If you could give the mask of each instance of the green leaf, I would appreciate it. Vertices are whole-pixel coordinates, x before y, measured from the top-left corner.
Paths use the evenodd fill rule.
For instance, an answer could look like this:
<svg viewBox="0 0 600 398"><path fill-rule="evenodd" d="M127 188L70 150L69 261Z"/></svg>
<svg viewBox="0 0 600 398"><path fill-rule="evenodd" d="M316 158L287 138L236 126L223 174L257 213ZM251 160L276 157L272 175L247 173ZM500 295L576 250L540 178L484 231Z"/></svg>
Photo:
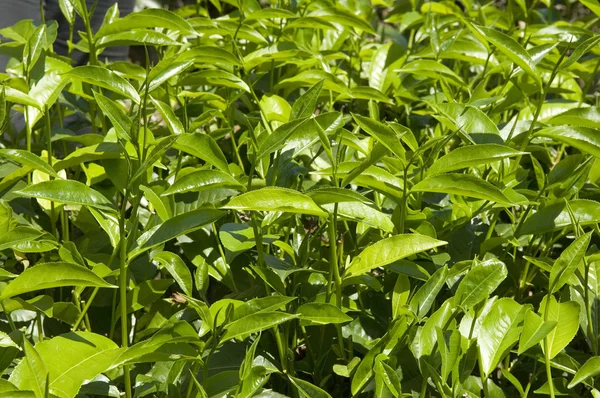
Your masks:
<svg viewBox="0 0 600 398"><path fill-rule="evenodd" d="M592 128L600 131L600 109L596 107L584 107L582 108L572 108L553 117L546 121L547 124L554 125L563 125L565 124Z"/></svg>
<svg viewBox="0 0 600 398"><path fill-rule="evenodd" d="M446 174L430 176L415 185L411 189L412 192L432 192L450 194L471 197L486 200L503 204L509 204L512 202L500 190L488 182L478 177L471 175L450 173L452 174Z"/></svg>
<svg viewBox="0 0 600 398"><path fill-rule="evenodd" d="M442 360L442 366L441 373L442 379L446 380L453 369L461 354L461 335L459 330L448 330L444 331L440 328L436 326L437 340Z"/></svg>
<svg viewBox="0 0 600 398"><path fill-rule="evenodd" d="M295 133L306 127L306 124L312 119L306 118L293 120L293 121L280 126L270 135L267 138L262 144L256 156L259 159L283 148L287 140Z"/></svg>
<svg viewBox="0 0 600 398"><path fill-rule="evenodd" d="M381 267L410 256L447 244L446 242L431 238L425 235L411 234L402 234L381 240L369 246L353 259L347 268L344 277L347 278L352 276L361 275L375 268Z"/></svg>
<svg viewBox="0 0 600 398"><path fill-rule="evenodd" d="M315 203L321 206L323 205L335 203L356 202L360 202L366 204L371 204L370 200L361 194L353 190L335 187L319 187L307 191L306 194L312 198Z"/></svg>
<svg viewBox="0 0 600 398"><path fill-rule="evenodd" d="M491 295L507 276L507 270L505 265L501 261L495 260L490 260L480 263L471 269L460 283L455 294L455 305L466 310L485 300Z"/></svg>
<svg viewBox="0 0 600 398"><path fill-rule="evenodd" d="M352 116L356 122L363 130L376 139L400 159L405 159L405 151L401 143L400 138L393 129L377 121L360 115L352 114Z"/></svg>
<svg viewBox="0 0 600 398"><path fill-rule="evenodd" d="M38 156L32 153L25 150L15 149L0 149L0 156L17 162L21 164L43 172L47 174L55 177L60 178L54 169L44 160Z"/></svg>
<svg viewBox="0 0 600 398"><path fill-rule="evenodd" d="M322 8L314 11L307 16L310 17L318 17L329 22L336 23L344 26L353 28L373 34L375 33L369 22L350 12L341 8L328 7L330 8Z"/></svg>
<svg viewBox="0 0 600 398"><path fill-rule="evenodd" d="M571 218L566 208L565 201L561 201L548 205L534 213L524 222L519 235L526 235L543 233L560 229L572 224ZM569 204L577 222L581 226L593 224L600 222L600 206L598 202L583 199L569 200Z"/></svg>
<svg viewBox="0 0 600 398"><path fill-rule="evenodd" d="M121 353L121 349L112 341L106 337L89 332L72 332L45 340L36 344L35 348L44 362L49 373L49 392L61 398L72 398L76 396L82 384L86 381L92 380L101 373L107 370ZM19 388L23 390L31 389L34 376L27 365L27 361L22 361L14 370L9 380Z"/></svg>
<svg viewBox="0 0 600 398"><path fill-rule="evenodd" d="M267 187L251 191L233 198L222 208L227 209L232 209L240 211L275 211L313 215L321 217L326 217L327 213L317 206L310 197L293 190L277 187Z"/></svg>
<svg viewBox="0 0 600 398"><path fill-rule="evenodd" d="M408 304L408 300L410 295L410 282L407 276L403 274L398 274L394 287L392 295L392 319L397 319L403 312L402 310L404 306Z"/></svg>
<svg viewBox="0 0 600 398"><path fill-rule="evenodd" d="M149 30L131 30L133 31L121 32L104 36L98 41L96 49L114 46L134 46L138 45L157 46L177 46L183 44L162 33Z"/></svg>
<svg viewBox="0 0 600 398"><path fill-rule="evenodd" d="M438 79L446 80L452 84L461 86L465 84L461 78L453 71L442 63L431 60L422 59L418 59L407 64L397 71L407 73Z"/></svg>
<svg viewBox="0 0 600 398"><path fill-rule="evenodd" d="M434 162L427 170L427 175L441 174L466 168L482 165L488 165L493 162L501 160L510 157L527 154L525 152L521 152L506 146L495 144L482 144L478 145L473 145L457 148Z"/></svg>
<svg viewBox="0 0 600 398"><path fill-rule="evenodd" d="M160 266L165 268L176 281L186 295L191 296L193 288L192 281L192 277L189 269L180 257L174 253L164 251L153 255L152 259L160 264Z"/></svg>
<svg viewBox="0 0 600 398"><path fill-rule="evenodd" d="M0 293L0 301L25 293L41 290L65 286L113 287L87 268L79 265L65 262L51 262L47 263L39 263L27 269L16 278L9 283Z"/></svg>
<svg viewBox="0 0 600 398"><path fill-rule="evenodd" d="M101 111L112 123L117 133L117 136L127 141L131 141L130 132L132 128L132 121L122 109L113 101L99 93L94 92L94 97Z"/></svg>
<svg viewBox="0 0 600 398"><path fill-rule="evenodd" d="M574 387L588 378L596 376L600 374L600 357L596 356L588 359L581 367L574 376L570 383L568 385L569 390Z"/></svg>
<svg viewBox="0 0 600 398"><path fill-rule="evenodd" d="M45 181L31 185L15 192L15 194L26 197L49 200L55 202L65 204L81 205L93 207L103 210L114 211L115 209L108 199L95 190L80 182L72 180L67 180L57 179L55 180Z"/></svg>
<svg viewBox="0 0 600 398"><path fill-rule="evenodd" d="M486 377L490 374L518 340L522 328L521 324L524 318L527 307L523 306L519 304L511 298L502 298L495 302L483 321L479 330L477 339L482 363L482 367Z"/></svg>
<svg viewBox="0 0 600 398"><path fill-rule="evenodd" d="M227 161L219 146L211 136L204 134L182 134L174 145L174 148L181 151L198 158L216 167L222 171L229 174L229 169Z"/></svg>
<svg viewBox="0 0 600 398"><path fill-rule="evenodd" d="M316 107L317 102L324 84L324 80L322 80L309 89L295 101L292 107L290 115L290 120L295 121L293 120L301 119L309 117L313 115Z"/></svg>
<svg viewBox="0 0 600 398"><path fill-rule="evenodd" d="M493 45L513 62L520 67L529 75L534 79L539 87L542 87L542 81L540 76L536 69L535 64L528 52L515 40L511 37L503 33L493 29L484 27L476 26L475 29L479 31L483 38Z"/></svg>
<svg viewBox="0 0 600 398"><path fill-rule="evenodd" d="M302 305L296 310L296 314L301 321L306 321L307 325L314 324L318 325L346 323L352 321L352 318L333 305L326 303L308 303Z"/></svg>
<svg viewBox="0 0 600 398"><path fill-rule="evenodd" d="M394 226L391 220L390 216L371 207L363 203L355 202L346 202L337 204L338 216L353 221L361 222L371 227L377 228L389 233L393 232ZM322 205L322 207L330 213L334 212L335 204Z"/></svg>
<svg viewBox="0 0 600 398"><path fill-rule="evenodd" d="M200 170L185 175L177 180L166 190L162 194L162 196L166 196L188 192L196 192L218 188L223 188L232 189L240 191L246 188L234 178L228 174L217 170Z"/></svg>
<svg viewBox="0 0 600 398"><path fill-rule="evenodd" d="M123 32L129 32L135 29L141 29L148 28L152 29L159 28L167 29L179 32L184 34L188 34L196 35L193 27L185 20L173 12L164 9L156 8L149 8L141 11L132 13L123 18L118 19L111 23L103 26L99 29L95 36L95 41L107 35Z"/></svg>
<svg viewBox="0 0 600 398"><path fill-rule="evenodd" d="M33 379L31 383L33 390L38 397L42 397L46 396L46 392L48 387L47 383L48 379L48 371L43 360L37 351L26 338L23 341L24 346L25 358L29 372Z"/></svg>
<svg viewBox="0 0 600 398"><path fill-rule="evenodd" d="M518 351L519 355L536 345L541 341L556 327L557 323L556 321L545 321L533 311L528 311L525 315L523 328L519 344L519 349Z"/></svg>
<svg viewBox="0 0 600 398"><path fill-rule="evenodd" d="M579 328L580 307L576 302L572 301L558 303L553 296L550 296L550 302L547 306L546 301L549 296L545 296L540 305L540 313L546 321L552 321L556 322L556 327L547 334L546 338L549 343L549 358L551 359L555 357L569 344L576 334ZM546 349L545 344L543 344L544 351ZM546 307L548 309L546 315Z"/></svg>
<svg viewBox="0 0 600 398"><path fill-rule="evenodd" d="M189 233L198 229L217 220L223 216L225 212L216 209L206 208L201 208L185 213L169 219L162 223L156 226L140 236L137 242L140 249L147 249L168 241L182 235Z"/></svg>
<svg viewBox="0 0 600 398"><path fill-rule="evenodd" d="M4 250L8 248L12 248L20 243L32 241L43 235L44 232L34 228L22 226L18 226L13 229L5 233L0 236L0 250Z"/></svg>
<svg viewBox="0 0 600 398"><path fill-rule="evenodd" d="M172 77L180 75L194 63L192 59L189 59L178 62L176 58L165 58L153 67L148 74L147 79L149 83L148 88L148 92L151 92L167 81ZM139 92L145 92L145 84ZM187 54L187 52L183 54Z"/></svg>
<svg viewBox="0 0 600 398"><path fill-rule="evenodd" d="M293 385L297 388L299 393L306 398L331 398L331 395L324 390L305 380L297 378L290 376L288 376Z"/></svg>
<svg viewBox="0 0 600 398"><path fill-rule="evenodd" d="M444 265L434 273L421 287L412 298L409 303L409 308L415 315L419 321L422 320L429 311L437 295L445 284L448 273L448 268Z"/></svg>
<svg viewBox="0 0 600 398"><path fill-rule="evenodd" d="M251 92L250 88L246 82L232 73L220 70L203 70L203 71L191 73L186 75L178 81L178 85L182 86L199 85L207 85L221 87L227 87L240 90L249 93Z"/></svg>
<svg viewBox="0 0 600 398"><path fill-rule="evenodd" d="M156 142L152 149L131 179L132 183L149 169L153 168L155 163L162 158L166 151L172 147L177 142L181 135L172 135L163 138Z"/></svg>
<svg viewBox="0 0 600 398"><path fill-rule="evenodd" d="M561 289L564 284L568 283L569 279L573 276L579 265L583 259L589 245L591 238L591 232L590 232L574 240L561 254L552 267L549 280L549 290L551 294Z"/></svg>
<svg viewBox="0 0 600 398"><path fill-rule="evenodd" d="M139 104L140 100L140 97L135 88L126 80L115 73L105 68L87 65L74 68L65 74L64 77L70 79L74 79L109 90L128 98Z"/></svg>
<svg viewBox="0 0 600 398"><path fill-rule="evenodd" d="M242 318L236 321L230 323L225 326L225 333L221 339L221 341L229 340L237 337L250 335L250 334L259 332L288 321L297 317L296 315L279 312L260 312Z"/></svg>
<svg viewBox="0 0 600 398"><path fill-rule="evenodd" d="M560 65L559 70L565 69L577 62L583 56L590 51L600 43L600 35L595 35L585 40L578 45L565 62ZM598 6L598 11L600 11L600 6Z"/></svg>
<svg viewBox="0 0 600 398"><path fill-rule="evenodd" d="M181 122L176 116L174 112L170 106L163 102L152 98L152 101L163 118L172 134L178 135L186 133Z"/></svg>
<svg viewBox="0 0 600 398"><path fill-rule="evenodd" d="M573 126L569 127L563 126L557 126L555 127L550 127L539 130L534 134L537 136L547 137L559 142L566 144L588 153L600 159L600 137L598 130L585 127Z"/></svg>

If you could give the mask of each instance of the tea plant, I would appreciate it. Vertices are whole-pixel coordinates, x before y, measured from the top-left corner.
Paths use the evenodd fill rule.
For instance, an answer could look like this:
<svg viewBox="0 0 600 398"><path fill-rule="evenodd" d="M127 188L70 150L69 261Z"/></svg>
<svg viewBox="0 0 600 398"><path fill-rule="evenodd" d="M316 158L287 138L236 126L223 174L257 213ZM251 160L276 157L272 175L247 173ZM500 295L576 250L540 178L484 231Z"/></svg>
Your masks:
<svg viewBox="0 0 600 398"><path fill-rule="evenodd" d="M114 5L96 33L89 24L91 12L84 0L60 0L71 28L79 17L86 28L72 48L89 54L89 64L78 67L53 52L57 23L25 21L0 29L0 51L13 57L1 80L0 281L0 397L366 397L508 397L538 395L600 396L600 249L600 161L600 117L597 76L600 66L599 3L510 0L505 4L465 1L416 2L383 0L295 1L260 4L255 0L200 1L176 10L148 9L122 17ZM136 45L146 54L145 62L103 63L103 49L118 45Z"/></svg>

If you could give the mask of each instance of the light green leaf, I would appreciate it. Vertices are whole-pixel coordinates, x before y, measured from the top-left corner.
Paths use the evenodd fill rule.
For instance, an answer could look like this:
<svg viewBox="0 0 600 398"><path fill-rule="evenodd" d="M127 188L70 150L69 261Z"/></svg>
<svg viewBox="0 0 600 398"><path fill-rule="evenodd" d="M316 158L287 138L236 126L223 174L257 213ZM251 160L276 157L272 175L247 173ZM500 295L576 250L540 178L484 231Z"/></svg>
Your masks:
<svg viewBox="0 0 600 398"><path fill-rule="evenodd" d="M314 324L320 325L331 324L338 324L352 321L352 318L347 315L342 311L333 305L326 303L309 303L301 305L296 311L296 314L301 321L306 321L307 325Z"/></svg>
<svg viewBox="0 0 600 398"><path fill-rule="evenodd" d="M429 311L437 295L445 284L448 273L448 268L444 266L439 269L422 285L409 302L409 308L416 316L419 321L425 317Z"/></svg>
<svg viewBox="0 0 600 398"><path fill-rule="evenodd" d="M555 321L545 321L533 311L528 311L525 315L523 328L519 344L519 349L518 351L519 355L536 345L546 337L554 328L558 323Z"/></svg>
<svg viewBox="0 0 600 398"><path fill-rule="evenodd" d="M86 65L74 68L62 76L66 77L65 78L77 80L109 90L121 95L132 100L136 103L140 103L140 97L135 88L126 80L108 69L97 66Z"/></svg>
<svg viewBox="0 0 600 398"><path fill-rule="evenodd" d="M192 277L190 271L181 258L177 254L170 252L164 251L153 255L152 259L160 264L160 266L165 268L168 272L179 285L186 295L191 296L193 292Z"/></svg>
<svg viewBox="0 0 600 398"><path fill-rule="evenodd" d="M408 300L410 295L410 281L406 275L402 274L398 274L394 287L392 295L392 319L396 319L403 313L402 308L408 304Z"/></svg>
<svg viewBox="0 0 600 398"><path fill-rule="evenodd" d="M566 284L576 271L586 252L591 239L591 231L573 241L561 254L552 267L549 280L549 290L551 294L561 289L564 284Z"/></svg>
<svg viewBox="0 0 600 398"><path fill-rule="evenodd" d="M87 268L79 265L65 262L50 262L48 263L39 263L27 269L5 287L0 293L0 301L25 293L40 290L66 286L113 287Z"/></svg>
<svg viewBox="0 0 600 398"><path fill-rule="evenodd" d="M542 87L542 80L536 68L533 60L527 51L515 40L511 37L501 32L490 28L475 26L475 29L479 31L483 38L492 44L512 61L524 70L529 75L534 79L539 87Z"/></svg>
<svg viewBox="0 0 600 398"><path fill-rule="evenodd" d="M318 99L324 84L324 80L322 80L309 89L295 101L292 107L290 115L290 120L294 120L301 119L312 116L315 110Z"/></svg>
<svg viewBox="0 0 600 398"><path fill-rule="evenodd" d="M545 320L556 322L556 327L547 334L546 338L548 342L549 350L549 358L551 359L558 355L571 341L576 334L579 328L580 308L576 302L572 301L563 302L559 303L553 296L550 296L550 304L546 305L547 295L542 301L540 305L540 313ZM543 344L544 351L547 344ZM545 313L548 306L548 314Z"/></svg>
<svg viewBox="0 0 600 398"><path fill-rule="evenodd" d="M331 398L331 395L324 390L305 380L288 376L293 385L297 388L301 395L305 398Z"/></svg>
<svg viewBox="0 0 600 398"><path fill-rule="evenodd" d="M25 337L23 340L25 356L24 363L26 361L29 373L32 377L31 384L37 397L42 397L46 396L48 377L48 371L43 360L37 351L29 341Z"/></svg>
<svg viewBox="0 0 600 398"><path fill-rule="evenodd" d="M519 304L511 298L502 298L495 302L483 321L479 330L477 339L482 362L482 367L486 377L490 374L518 340L522 328L521 323L528 308Z"/></svg>
<svg viewBox="0 0 600 398"><path fill-rule="evenodd" d="M240 191L246 188L234 178L228 174L217 170L200 170L185 175L174 182L172 186L162 193L162 196L166 196L193 191L194 192L218 188L223 188L232 189Z"/></svg>
<svg viewBox="0 0 600 398"><path fill-rule="evenodd" d="M262 312L244 317L236 321L230 323L225 326L225 333L220 340L224 341L258 332L286 322L297 317L296 315L279 312Z"/></svg>
<svg viewBox="0 0 600 398"><path fill-rule="evenodd" d="M377 242L369 246L353 259L346 270L344 277L347 278L353 276L364 274L372 269L384 266L412 255L429 250L447 244L446 242L431 238L425 235L409 234L401 234Z"/></svg>
<svg viewBox="0 0 600 398"><path fill-rule="evenodd" d="M352 116L356 122L361 128L363 130L376 139L400 159L405 159L405 150L401 143L400 138L393 129L373 119L358 115L352 113Z"/></svg>
<svg viewBox="0 0 600 398"><path fill-rule="evenodd" d="M115 209L111 202L101 194L95 190L80 182L73 180L67 180L57 179L55 180L45 181L31 185L15 192L18 195L33 198L50 200L58 203L89 206L98 208L102 210L114 211Z"/></svg>
<svg viewBox="0 0 600 398"><path fill-rule="evenodd" d="M344 202L337 204L337 213L339 217L348 219L354 221L361 222L371 227L377 228L390 233L394 230L394 225L391 220L390 216L363 203L357 202ZM321 205L326 210L330 213L333 213L336 204Z"/></svg>
<svg viewBox="0 0 600 398"><path fill-rule="evenodd" d="M506 146L495 144L481 144L479 145L473 145L457 148L434 162L427 170L428 175L440 174L475 166L484 165L510 157L527 154L525 152L521 152Z"/></svg>
<svg viewBox="0 0 600 398"><path fill-rule="evenodd" d="M120 354L122 350L115 343L106 337L89 332L72 332L45 340L36 344L35 348L44 362L49 373L49 392L61 398L74 398L85 381L91 380L108 369ZM19 388L25 390L31 388L34 376L27 365L27 361L22 361L14 370L9 380Z"/></svg>
<svg viewBox="0 0 600 398"><path fill-rule="evenodd" d="M95 35L96 40L108 35L123 32L129 32L135 29L139 29L150 28L150 29L161 28L172 30L185 34L195 34L193 27L185 20L173 12L159 8L148 8L141 11L132 13L123 18L118 19L107 25L102 26Z"/></svg>
<svg viewBox="0 0 600 398"><path fill-rule="evenodd" d="M531 215L524 223L520 231L520 235L538 234L560 229L572 224L571 218L566 208L565 201L561 201L548 205ZM593 224L600 222L600 204L594 201L582 199L570 200L569 204L577 222L581 226Z"/></svg>
<svg viewBox="0 0 600 398"><path fill-rule="evenodd" d="M568 384L568 388L572 388L585 380L590 377L594 377L600 374L600 357L596 356L595 357L589 358L581 368L577 372L570 383Z"/></svg>
<svg viewBox="0 0 600 398"><path fill-rule="evenodd" d="M112 123L117 133L118 137L131 142L130 132L132 128L132 121L122 109L113 101L101 94L94 92L94 96L99 107L102 112Z"/></svg>
<svg viewBox="0 0 600 398"><path fill-rule="evenodd" d="M25 150L15 149L0 149L0 156L17 162L21 164L43 172L47 174L55 177L60 178L54 169L43 159L33 153L29 152Z"/></svg>
<svg viewBox="0 0 600 398"><path fill-rule="evenodd" d="M227 161L222 151L213 138L205 134L182 134L174 146L174 148L201 159L217 168L225 173L229 173L229 169Z"/></svg>
<svg viewBox="0 0 600 398"><path fill-rule="evenodd" d="M500 190L488 182L480 178L473 175L449 173L451 174L446 174L430 176L421 181L411 188L411 192L432 192L459 195L496 202L502 204L510 204L511 202Z"/></svg>
<svg viewBox="0 0 600 398"><path fill-rule="evenodd" d="M178 119L173 110L169 105L161 101L152 98L152 101L163 118L172 134L179 135L185 133L184 127L179 119Z"/></svg>
<svg viewBox="0 0 600 398"><path fill-rule="evenodd" d="M232 209L240 211L278 211L291 213L306 214L322 217L326 217L327 213L317 206L310 197L293 190L277 187L266 187L257 190L251 191L231 199L223 208L226 209Z"/></svg>
<svg viewBox="0 0 600 398"><path fill-rule="evenodd" d="M206 208L201 208L185 213L169 219L153 228L141 235L137 241L140 249L147 249L168 241L177 237L196 230L215 221L223 216L225 212L216 209Z"/></svg>
<svg viewBox="0 0 600 398"><path fill-rule="evenodd" d="M360 202L366 204L370 204L373 202L361 194L353 190L335 187L326 187L320 187L306 191L306 194L311 197L316 204L323 205L335 203L356 202Z"/></svg>
<svg viewBox="0 0 600 398"><path fill-rule="evenodd" d="M482 301L487 299L507 276L507 269L503 262L496 260L488 260L477 265L469 271L460 283L455 294L455 305L466 310L471 308Z"/></svg>
<svg viewBox="0 0 600 398"><path fill-rule="evenodd" d="M539 130L534 134L537 136L547 137L559 142L572 146L584 152L586 152L600 159L600 135L598 130L590 128L577 126L557 126L555 127L550 127Z"/></svg>

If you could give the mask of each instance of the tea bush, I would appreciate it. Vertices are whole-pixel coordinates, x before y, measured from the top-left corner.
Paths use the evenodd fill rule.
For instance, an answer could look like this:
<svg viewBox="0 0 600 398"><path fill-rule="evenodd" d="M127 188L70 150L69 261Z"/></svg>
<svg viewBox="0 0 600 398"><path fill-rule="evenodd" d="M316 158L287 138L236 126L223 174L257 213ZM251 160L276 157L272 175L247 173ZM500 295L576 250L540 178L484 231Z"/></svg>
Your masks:
<svg viewBox="0 0 600 398"><path fill-rule="evenodd" d="M0 77L1 164L0 169L0 330L0 396L7 397L430 397L600 396L600 300L600 161L600 117L597 75L600 64L599 3L595 0L560 2L541 0L408 2L400 0L283 1L261 4L255 0L200 1L176 10L147 9L122 17L114 5L94 33L85 0L60 0L67 21L84 20L85 30L71 48L89 54L89 63L78 67L53 52L57 23L24 21L1 30L0 52L14 58ZM136 45L146 57L139 62L103 63L103 49L118 45Z"/></svg>

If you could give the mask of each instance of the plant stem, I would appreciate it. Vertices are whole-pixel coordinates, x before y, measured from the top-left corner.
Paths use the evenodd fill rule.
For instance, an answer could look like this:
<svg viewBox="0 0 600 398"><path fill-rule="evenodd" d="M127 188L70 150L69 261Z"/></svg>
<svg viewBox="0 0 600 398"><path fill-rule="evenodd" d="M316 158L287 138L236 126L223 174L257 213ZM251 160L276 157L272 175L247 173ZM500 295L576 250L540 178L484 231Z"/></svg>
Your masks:
<svg viewBox="0 0 600 398"><path fill-rule="evenodd" d="M127 190L122 199L121 210L119 220L119 230L120 234L119 245L120 268L119 281L120 305L121 313L121 347L128 348L128 325L127 318L128 314L127 307L127 241L125 225L126 220L125 217L127 203L128 193ZM126 398L131 398L131 382L128 364L124 365L123 368Z"/></svg>
<svg viewBox="0 0 600 398"><path fill-rule="evenodd" d="M550 361L550 340L547 336L544 340L545 346L544 354L545 360L545 365L548 385L550 393L550 397L553 398L555 397ZM548 321L548 317L550 306L551 296L550 292L546 297L546 303L544 315L544 321Z"/></svg>

